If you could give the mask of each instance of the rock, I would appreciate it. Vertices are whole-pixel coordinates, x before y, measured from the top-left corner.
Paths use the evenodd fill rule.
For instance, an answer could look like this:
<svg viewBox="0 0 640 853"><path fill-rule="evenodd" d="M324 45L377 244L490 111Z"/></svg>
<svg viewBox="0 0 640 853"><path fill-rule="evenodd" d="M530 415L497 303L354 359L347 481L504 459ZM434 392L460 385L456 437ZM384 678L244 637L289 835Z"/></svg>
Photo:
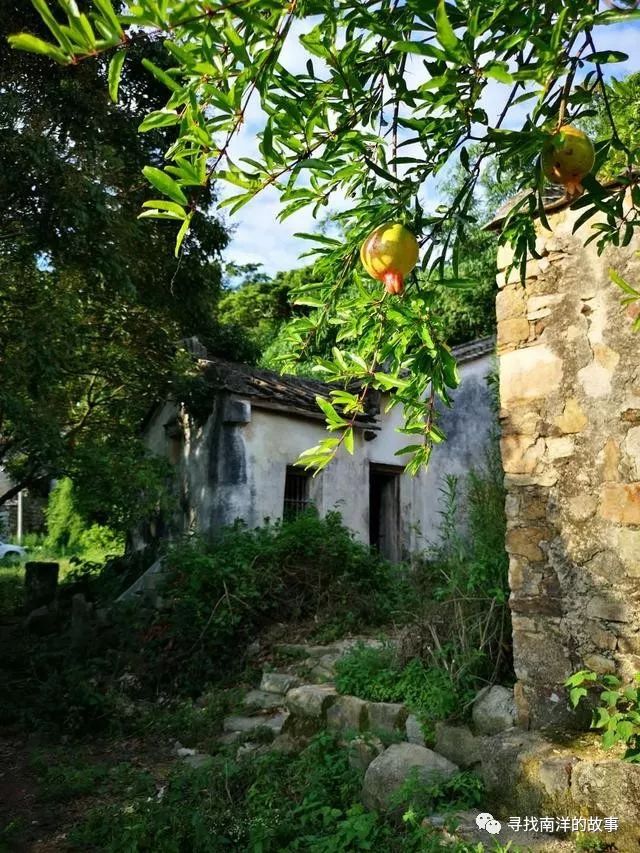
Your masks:
<svg viewBox="0 0 640 853"><path fill-rule="evenodd" d="M212 756L204 753L194 753L196 754L184 756L183 760L186 765L194 769L199 769L212 764L213 760Z"/></svg>
<svg viewBox="0 0 640 853"><path fill-rule="evenodd" d="M369 728L376 733L382 733L391 735L403 730L408 714L408 712L404 705L397 703L371 702L368 705Z"/></svg>
<svg viewBox="0 0 640 853"><path fill-rule="evenodd" d="M474 702L472 710L472 717L475 728L479 734L492 735L512 727L516 725L516 711L513 690L497 685L482 690Z"/></svg>
<svg viewBox="0 0 640 853"><path fill-rule="evenodd" d="M224 733L217 738L217 742L224 746L232 745L243 739L244 735L241 731L230 731Z"/></svg>
<svg viewBox="0 0 640 853"><path fill-rule="evenodd" d="M617 759L580 761L573 768L571 779L571 794L576 806L576 813L599 814L618 818L619 832L603 834L615 841L617 850L637 850L640 842L640 766Z"/></svg>
<svg viewBox="0 0 640 853"><path fill-rule="evenodd" d="M410 775L416 772L419 780L425 783L444 781L452 777L458 770L455 764L427 748L409 743L400 743L392 745L371 762L366 772L363 784L362 801L368 809L387 810L394 805L393 801L394 795Z"/></svg>
<svg viewBox="0 0 640 853"><path fill-rule="evenodd" d="M408 715L405 725L406 738L408 742L418 745L425 746L425 740L422 726L416 715Z"/></svg>
<svg viewBox="0 0 640 853"><path fill-rule="evenodd" d="M358 732L367 728L368 722L368 715L367 713L368 703L361 699L351 696L338 696L334 703L326 710L326 722L329 729L340 731L354 731Z"/></svg>
<svg viewBox="0 0 640 853"><path fill-rule="evenodd" d="M284 698L281 694L277 694L260 690L251 690L244 698L243 703L246 708L255 708L265 710L272 710L281 706L284 704Z"/></svg>
<svg viewBox="0 0 640 853"><path fill-rule="evenodd" d="M436 737L434 749L438 753L442 755L463 769L469 768L477 764L481 759L481 746L480 739L475 737L468 726L450 724L439 721L436 725Z"/></svg>
<svg viewBox="0 0 640 853"><path fill-rule="evenodd" d="M284 695L291 689L300 685L300 679L295 675L287 673L269 672L264 672L262 678L260 686L260 690L269 693L280 694Z"/></svg>
<svg viewBox="0 0 640 853"><path fill-rule="evenodd" d="M196 749L188 748L176 745L175 751L176 755L180 758L184 758L191 757L196 755Z"/></svg>
<svg viewBox="0 0 640 853"><path fill-rule="evenodd" d="M233 732L252 733L257 731L262 728L267 728L277 734L281 732L283 726L288 716L286 712L269 715L261 715L249 717L237 716L230 716L225 718L223 724L223 728L225 732Z"/></svg>
<svg viewBox="0 0 640 853"><path fill-rule="evenodd" d="M293 754L299 751L305 745L288 734L279 734L269 746L271 751L276 752L280 752L286 754Z"/></svg>
<svg viewBox="0 0 640 853"><path fill-rule="evenodd" d="M372 737L367 738L359 737L352 740L347 746L349 767L356 770L364 775L371 762L384 751L384 746L380 738Z"/></svg>
<svg viewBox="0 0 640 853"><path fill-rule="evenodd" d="M324 722L328 708L335 702L338 694L333 686L325 685L306 685L293 688L286 693L286 705L291 714Z"/></svg>

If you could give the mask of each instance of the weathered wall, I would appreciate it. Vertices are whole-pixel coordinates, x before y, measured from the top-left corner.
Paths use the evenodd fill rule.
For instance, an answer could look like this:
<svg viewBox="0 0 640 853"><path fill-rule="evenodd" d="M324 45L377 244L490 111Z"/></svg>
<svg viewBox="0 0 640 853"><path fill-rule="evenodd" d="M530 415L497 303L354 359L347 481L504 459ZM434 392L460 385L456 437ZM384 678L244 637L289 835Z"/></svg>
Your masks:
<svg viewBox="0 0 640 853"><path fill-rule="evenodd" d="M259 408L248 400L218 398L213 402L212 413L202 426L189 421L176 470L182 515L179 526L206 534L241 517L252 527L282 517L286 467L293 464L301 453L326 436L324 422ZM485 378L493 366L493 356L485 353L461 365L462 384L456 394L454 408L443 412L442 423L451 440L435 448L429 470L416 476L400 475L401 546L407 552L419 550L436 537L439 515L442 477L447 473L462 474L482 462L487 440L496 423ZM369 539L369 464L402 466L402 459L393 454L410 440L394 430L402 421L401 411L395 409L379 418L381 428L374 439L366 441L360 431L356 435L354 456L343 452L311 483L310 496L322 514L334 509L340 511L346 524L365 542ZM157 411L147 430L147 442L155 453L171 456L170 440L163 426L176 416L176 408L168 404Z"/></svg>
<svg viewBox="0 0 640 853"><path fill-rule="evenodd" d="M637 283L640 278L640 264L632 249L611 250L599 258L594 243L582 248L588 233L584 227L571 235L578 214L565 209L549 217L553 232L539 229L538 246L544 257L528 262L525 286L521 286L517 272L504 274L512 258L507 250L500 251L497 306L503 464L506 474L511 600L515 667L518 680L516 691L521 722L536 727L565 722L567 711L562 681L580 667L630 676L640 670L640 361L640 337L632 333L630 312L621 307L621 293L608 279L611 265Z"/></svg>

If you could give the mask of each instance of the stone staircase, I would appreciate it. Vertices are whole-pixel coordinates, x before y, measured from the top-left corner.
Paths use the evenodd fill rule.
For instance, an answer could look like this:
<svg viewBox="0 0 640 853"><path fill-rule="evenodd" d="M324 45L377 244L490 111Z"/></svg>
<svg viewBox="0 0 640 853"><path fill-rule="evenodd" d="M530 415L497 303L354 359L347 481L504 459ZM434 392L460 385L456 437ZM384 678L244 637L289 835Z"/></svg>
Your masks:
<svg viewBox="0 0 640 853"><path fill-rule="evenodd" d="M316 733L326 729L341 736L352 767L363 775L362 800L366 807L379 810L393 809L394 795L408 777L415 773L424 783L448 779L463 769L475 769L484 779L487 789L486 810L503 803L500 832L492 836L476 825L477 812L460 812L454 838L492 848L495 843L513 845L508 849L561 853L576 850L575 841L534 831L518 832L508 827L504 804L508 802L511 815L584 815L586 801L575 784L584 775L595 780L603 759L593 737L589 738L589 749L580 753L575 744L562 746L533 733L516 728L513 691L497 685L480 692L473 705L471 725L437 723L434 748L427 748L419 720L402 704L366 701L357 697L338 694L334 684L336 662L362 640L354 639L326 646L287 644L275 648L277 659L286 661L275 671L264 671L259 687L248 691L243 700L244 711L225 718L220 743L236 746L238 759L272 751L297 752ZM640 768L609 758L609 763L616 766L624 792L637 804L640 792ZM432 816L428 821L447 838L446 824L451 816ZM589 814L602 814L598 798L591 795ZM617 797L610 813L618 812L621 819L629 816ZM613 836L599 836L605 842L619 841ZM624 851L628 848L617 846L608 849ZM366 640L368 644L382 645L376 641Z"/></svg>

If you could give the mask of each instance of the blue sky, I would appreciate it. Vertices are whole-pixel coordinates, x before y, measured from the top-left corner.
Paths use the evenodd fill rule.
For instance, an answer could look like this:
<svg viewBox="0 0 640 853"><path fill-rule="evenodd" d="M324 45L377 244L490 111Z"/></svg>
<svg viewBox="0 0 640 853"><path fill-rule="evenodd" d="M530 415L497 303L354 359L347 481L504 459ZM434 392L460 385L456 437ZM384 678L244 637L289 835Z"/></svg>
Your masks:
<svg viewBox="0 0 640 853"><path fill-rule="evenodd" d="M311 232L318 227L311 214L311 208L299 212L282 223L277 222L279 206L278 194L273 188L264 192L226 221L234 230L231 242L225 254L225 260L240 263L261 263L264 271L270 274L304 265L305 259L299 259L300 253L308 249L309 244L293 236L295 232ZM637 46L640 39L640 22L633 25L600 27L594 36L598 50L610 49L625 52L630 57L627 62L607 66L613 76L622 77L631 72L640 70L640 51ZM256 151L256 133L263 128L263 115L255 102L249 109L246 123L238 135L232 157L236 162L239 156L254 156ZM298 35L306 29L299 25L292 32L285 47L282 59L286 67L293 72L304 70L307 54L298 41ZM498 115L510 87L492 81L487 88L485 107L492 119ZM432 206L438 203L437 185L433 182L426 190L426 202ZM520 114L514 112L510 120L515 127L528 106L523 103Z"/></svg>

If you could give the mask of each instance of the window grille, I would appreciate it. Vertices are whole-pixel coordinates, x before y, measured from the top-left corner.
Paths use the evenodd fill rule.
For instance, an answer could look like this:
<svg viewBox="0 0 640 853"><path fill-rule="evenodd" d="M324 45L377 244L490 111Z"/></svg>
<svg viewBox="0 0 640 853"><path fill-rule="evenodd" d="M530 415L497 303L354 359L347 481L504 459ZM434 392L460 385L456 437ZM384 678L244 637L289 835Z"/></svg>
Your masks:
<svg viewBox="0 0 640 853"><path fill-rule="evenodd" d="M306 472L292 467L288 467L286 472L284 498L283 517L286 519L291 519L296 517L307 509L311 504L309 493L310 475Z"/></svg>

